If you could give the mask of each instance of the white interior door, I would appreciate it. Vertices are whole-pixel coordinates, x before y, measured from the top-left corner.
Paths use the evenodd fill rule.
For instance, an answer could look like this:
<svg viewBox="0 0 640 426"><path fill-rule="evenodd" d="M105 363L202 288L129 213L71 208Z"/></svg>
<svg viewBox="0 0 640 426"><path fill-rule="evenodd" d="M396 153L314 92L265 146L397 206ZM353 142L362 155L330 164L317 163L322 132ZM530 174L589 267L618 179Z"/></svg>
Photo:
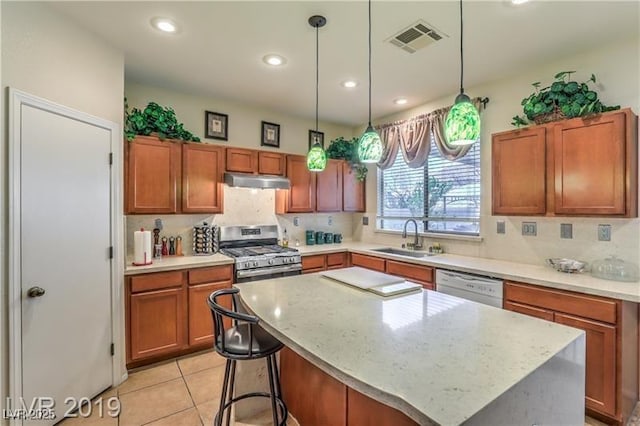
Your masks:
<svg viewBox="0 0 640 426"><path fill-rule="evenodd" d="M57 422L71 404L65 398L93 397L112 384L112 364L110 348L112 339L111 304L111 261L109 253L111 229L111 199L109 155L111 148L111 131L67 116L22 104L20 113L21 153L20 157L21 229L20 236L21 265L22 396L27 403L38 397L51 397L55 400ZM28 293L34 286L45 290L41 296ZM39 420L24 423L42 425L56 423Z"/></svg>

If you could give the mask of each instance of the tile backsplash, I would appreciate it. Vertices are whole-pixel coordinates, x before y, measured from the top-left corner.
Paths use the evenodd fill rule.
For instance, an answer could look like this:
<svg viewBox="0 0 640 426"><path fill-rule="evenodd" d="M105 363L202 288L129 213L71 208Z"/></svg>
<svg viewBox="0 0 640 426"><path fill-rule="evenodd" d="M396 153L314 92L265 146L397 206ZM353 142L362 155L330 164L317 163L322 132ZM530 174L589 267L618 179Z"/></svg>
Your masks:
<svg viewBox="0 0 640 426"><path fill-rule="evenodd" d="M184 255L192 255L192 227L205 222L222 226L239 225L253 225L278 224L280 237L286 228L290 243L293 247L297 239L303 246L305 239L305 230L310 229L327 232L342 233L344 239L352 239L352 213L322 213L312 214L308 213L279 215L275 215L275 190L261 190L229 187L225 186L224 191L224 213L215 215L206 214L160 215L128 215L125 219L127 254L131 255L133 248L133 233L141 228L152 231L156 219L161 219L163 224L160 236L182 236Z"/></svg>

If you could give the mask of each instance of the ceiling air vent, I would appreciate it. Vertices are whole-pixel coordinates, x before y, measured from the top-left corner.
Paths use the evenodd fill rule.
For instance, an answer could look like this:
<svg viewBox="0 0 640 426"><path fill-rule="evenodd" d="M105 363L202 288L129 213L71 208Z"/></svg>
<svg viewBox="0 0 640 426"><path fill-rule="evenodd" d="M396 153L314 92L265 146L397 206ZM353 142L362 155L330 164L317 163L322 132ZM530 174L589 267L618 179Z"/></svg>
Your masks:
<svg viewBox="0 0 640 426"><path fill-rule="evenodd" d="M435 42L440 40L444 37L448 37L448 36L430 24L423 20L419 20L385 40L407 52L414 53L418 50L422 49Z"/></svg>

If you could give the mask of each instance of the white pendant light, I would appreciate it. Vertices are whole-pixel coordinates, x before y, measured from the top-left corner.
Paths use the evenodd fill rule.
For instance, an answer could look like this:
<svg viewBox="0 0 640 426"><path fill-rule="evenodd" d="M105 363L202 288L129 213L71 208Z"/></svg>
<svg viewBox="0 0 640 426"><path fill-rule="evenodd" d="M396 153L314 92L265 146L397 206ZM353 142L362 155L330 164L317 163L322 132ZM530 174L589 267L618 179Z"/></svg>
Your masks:
<svg viewBox="0 0 640 426"><path fill-rule="evenodd" d="M372 84L371 80L371 0L368 1L368 21L369 25L368 32L368 44L369 48L368 53L369 90L368 97L368 127L358 141L358 157L360 162L365 163L375 163L379 162L382 156L383 149L382 142L378 133L373 128L371 124L371 88Z"/></svg>
<svg viewBox="0 0 640 426"><path fill-rule="evenodd" d="M316 29L316 94L315 117L315 131L318 132L318 126L319 82L319 44L318 29L326 24L326 17L315 15L308 19L310 25ZM320 172L325 169L327 162L327 158L326 153L322 146L319 142L315 142L307 154L307 167L309 171Z"/></svg>
<svg viewBox="0 0 640 426"><path fill-rule="evenodd" d="M479 112L471 102L470 98L464 93L463 84L464 67L463 44L463 17L462 0L460 0L460 62L461 66L460 73L460 92L456 98L453 106L446 117L445 124L445 136L449 145L454 146L459 146L470 145L478 141L480 137L480 130L481 124Z"/></svg>

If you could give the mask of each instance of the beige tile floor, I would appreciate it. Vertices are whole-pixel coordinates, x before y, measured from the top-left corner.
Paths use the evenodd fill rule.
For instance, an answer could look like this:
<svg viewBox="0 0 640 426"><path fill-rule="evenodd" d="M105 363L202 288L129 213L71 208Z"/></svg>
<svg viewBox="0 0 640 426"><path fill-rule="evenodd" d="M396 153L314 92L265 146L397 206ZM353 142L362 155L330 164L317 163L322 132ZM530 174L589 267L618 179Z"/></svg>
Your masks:
<svg viewBox="0 0 640 426"><path fill-rule="evenodd" d="M193 426L212 425L214 416L217 411L224 373L225 360L213 351L206 352L156 365L130 373L128 379L117 388L108 390L95 399L91 416L67 419L59 424L65 426L140 426L144 425L163 426ZM121 405L120 415L116 417L101 415L96 403L101 397L103 403L112 397L118 397ZM271 413L267 412L245 423L235 423L235 426L271 425ZM640 426L640 402L629 422L627 426ZM587 416L584 426L603 426L604 424ZM292 418L287 426L300 426Z"/></svg>

